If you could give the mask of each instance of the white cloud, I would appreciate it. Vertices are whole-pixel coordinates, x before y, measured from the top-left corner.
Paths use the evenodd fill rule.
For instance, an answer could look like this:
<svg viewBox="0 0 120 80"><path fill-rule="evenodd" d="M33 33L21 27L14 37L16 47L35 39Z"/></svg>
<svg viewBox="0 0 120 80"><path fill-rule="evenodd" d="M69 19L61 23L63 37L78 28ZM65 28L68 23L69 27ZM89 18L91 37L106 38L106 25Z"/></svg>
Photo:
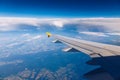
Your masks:
<svg viewBox="0 0 120 80"><path fill-rule="evenodd" d="M18 28L15 26L22 24L27 24L31 25L38 26L38 19L32 18L25 18L11 17L0 17L0 31L8 31L15 30Z"/></svg>
<svg viewBox="0 0 120 80"><path fill-rule="evenodd" d="M25 42L28 42L34 40L39 39L43 36L40 35L38 35L29 39L25 40Z"/></svg>
<svg viewBox="0 0 120 80"><path fill-rule="evenodd" d="M97 25L103 26L110 30L111 31L120 31L120 18L91 18L93 19L88 19L82 20L83 25L84 24L92 25L96 25L99 26Z"/></svg>
<svg viewBox="0 0 120 80"><path fill-rule="evenodd" d="M12 64L16 64L23 63L23 60L17 60L13 61L9 61L3 62L5 61L0 61L0 66Z"/></svg>
<svg viewBox="0 0 120 80"><path fill-rule="evenodd" d="M22 37L27 37L31 35L28 33L24 34L23 33Z"/></svg>
<svg viewBox="0 0 120 80"><path fill-rule="evenodd" d="M52 24L59 27L63 27L64 23L61 21L53 21L53 23Z"/></svg>
<svg viewBox="0 0 120 80"><path fill-rule="evenodd" d="M31 35L28 39L16 42L10 44L5 47L10 47L8 48L15 46L26 43L27 42L28 42L39 39L43 36L41 35L36 35L38 36L34 36L34 37L32 36ZM22 37L27 35L28 34L24 34L23 36L22 34Z"/></svg>
<svg viewBox="0 0 120 80"><path fill-rule="evenodd" d="M78 32L83 34L96 36L108 37L109 36L104 33L100 32Z"/></svg>
<svg viewBox="0 0 120 80"><path fill-rule="evenodd" d="M51 19L43 18L45 19L37 18L26 18L22 17L24 18L20 17L0 17L0 31L8 31L17 30L17 28L18 30L17 25L24 24L30 25L38 27L40 27L40 24L45 24L46 23L54 25L57 27L63 27L63 26L66 21L67 20L56 18Z"/></svg>
<svg viewBox="0 0 120 80"><path fill-rule="evenodd" d="M107 33L108 35L119 36L120 36L120 33Z"/></svg>
<svg viewBox="0 0 120 80"><path fill-rule="evenodd" d="M120 31L120 18L101 18L103 17L99 18L33 18L17 17L0 17L0 31L10 31L19 29L17 27L17 25L24 24L31 25L36 27L40 27L41 24L45 24L46 23L51 25L55 25L57 27L64 27L65 24L79 24L94 25L100 25L106 27L108 30L116 32L114 31Z"/></svg>

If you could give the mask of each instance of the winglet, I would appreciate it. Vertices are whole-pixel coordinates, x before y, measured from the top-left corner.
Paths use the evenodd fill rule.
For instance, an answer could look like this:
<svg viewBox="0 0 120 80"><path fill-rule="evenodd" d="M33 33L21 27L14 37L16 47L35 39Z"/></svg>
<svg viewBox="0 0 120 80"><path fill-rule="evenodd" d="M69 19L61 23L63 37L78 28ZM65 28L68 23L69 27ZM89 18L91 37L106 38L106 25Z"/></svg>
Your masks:
<svg viewBox="0 0 120 80"><path fill-rule="evenodd" d="M50 37L51 37L52 34L50 32L46 32L47 36Z"/></svg>

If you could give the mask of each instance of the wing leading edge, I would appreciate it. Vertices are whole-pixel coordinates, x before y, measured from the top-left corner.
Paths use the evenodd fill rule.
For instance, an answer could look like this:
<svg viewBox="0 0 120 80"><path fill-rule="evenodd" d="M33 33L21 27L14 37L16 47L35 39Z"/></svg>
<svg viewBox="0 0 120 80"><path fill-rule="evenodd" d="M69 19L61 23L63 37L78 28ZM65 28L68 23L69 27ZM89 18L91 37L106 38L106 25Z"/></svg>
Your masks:
<svg viewBox="0 0 120 80"><path fill-rule="evenodd" d="M120 59L120 46L111 45L107 44L100 43L89 41L76 39L72 38L59 35L52 35L56 40L56 42L61 42L69 46L70 48L68 50L73 48L74 49L75 49L84 53L88 55L93 59L89 61L88 60L88 64L97 65L101 65L102 68L106 71L110 73L115 80L120 80L120 61L119 63Z"/></svg>

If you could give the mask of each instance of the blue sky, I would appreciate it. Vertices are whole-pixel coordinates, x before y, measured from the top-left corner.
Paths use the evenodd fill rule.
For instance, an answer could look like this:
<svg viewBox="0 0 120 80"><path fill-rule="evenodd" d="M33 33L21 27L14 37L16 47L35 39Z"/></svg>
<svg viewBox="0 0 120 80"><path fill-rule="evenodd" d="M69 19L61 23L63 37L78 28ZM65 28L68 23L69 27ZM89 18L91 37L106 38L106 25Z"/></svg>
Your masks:
<svg viewBox="0 0 120 80"><path fill-rule="evenodd" d="M70 18L73 17L71 18L78 17L120 17L120 0L0 0L0 16L17 16L34 17L63 17L61 18L66 17Z"/></svg>

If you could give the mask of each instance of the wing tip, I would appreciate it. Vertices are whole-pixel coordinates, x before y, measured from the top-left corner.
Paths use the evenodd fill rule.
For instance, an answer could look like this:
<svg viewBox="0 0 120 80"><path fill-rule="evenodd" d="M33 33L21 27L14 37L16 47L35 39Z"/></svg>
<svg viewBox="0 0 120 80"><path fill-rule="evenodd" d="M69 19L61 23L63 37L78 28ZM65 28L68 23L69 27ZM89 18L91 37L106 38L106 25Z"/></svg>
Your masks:
<svg viewBox="0 0 120 80"><path fill-rule="evenodd" d="M46 33L49 39L50 36L51 37L52 34L50 32L46 32Z"/></svg>

